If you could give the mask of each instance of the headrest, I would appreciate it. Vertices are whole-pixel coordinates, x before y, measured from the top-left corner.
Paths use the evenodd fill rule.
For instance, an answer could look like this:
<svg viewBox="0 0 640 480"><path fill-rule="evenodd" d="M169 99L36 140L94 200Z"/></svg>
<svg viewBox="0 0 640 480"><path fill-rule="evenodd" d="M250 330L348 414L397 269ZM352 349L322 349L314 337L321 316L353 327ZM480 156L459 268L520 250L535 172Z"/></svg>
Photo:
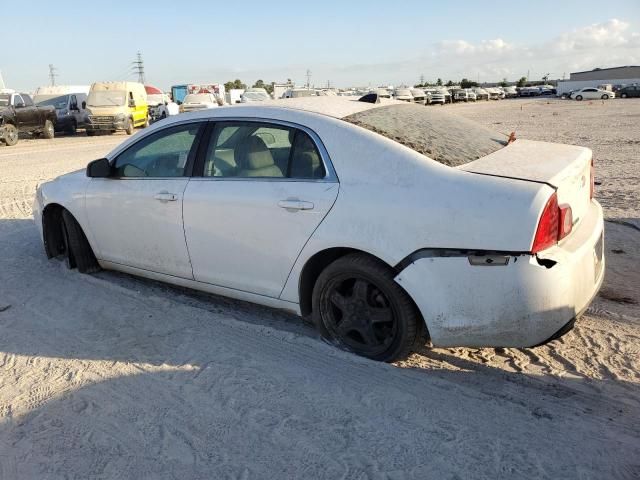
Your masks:
<svg viewBox="0 0 640 480"><path fill-rule="evenodd" d="M274 161L271 153L262 139L256 136L249 136L239 146L236 152L236 162L241 169L257 169L267 167L274 165Z"/></svg>

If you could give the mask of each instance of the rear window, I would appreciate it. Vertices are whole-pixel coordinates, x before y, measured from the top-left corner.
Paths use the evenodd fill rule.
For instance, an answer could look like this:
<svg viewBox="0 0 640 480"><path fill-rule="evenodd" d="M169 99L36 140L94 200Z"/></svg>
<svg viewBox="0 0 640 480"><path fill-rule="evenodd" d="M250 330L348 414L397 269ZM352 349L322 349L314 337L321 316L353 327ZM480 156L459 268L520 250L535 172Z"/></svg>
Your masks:
<svg viewBox="0 0 640 480"><path fill-rule="evenodd" d="M392 105L374 108L353 114L344 118L345 121L379 134L410 148L442 164L454 167L465 164L492 153L506 146L508 139L506 135L492 131L470 120L441 111L435 107L407 104L405 105Z"/></svg>

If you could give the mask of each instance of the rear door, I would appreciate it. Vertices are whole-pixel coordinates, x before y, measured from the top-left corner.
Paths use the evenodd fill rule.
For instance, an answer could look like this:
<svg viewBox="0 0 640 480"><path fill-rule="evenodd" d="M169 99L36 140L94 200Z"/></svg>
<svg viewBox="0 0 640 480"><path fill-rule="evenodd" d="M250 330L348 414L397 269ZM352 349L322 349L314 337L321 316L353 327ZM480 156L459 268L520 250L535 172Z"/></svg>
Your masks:
<svg viewBox="0 0 640 480"><path fill-rule="evenodd" d="M92 178L86 192L86 209L92 235L98 248L96 253L98 258L118 264L189 279L193 278L189 256L186 245L182 220L183 194L188 182L189 173L204 122L193 122L165 128L143 138L116 157L112 162L114 173L110 178Z"/></svg>
<svg viewBox="0 0 640 480"><path fill-rule="evenodd" d="M276 298L280 295L290 271L304 245L331 208L337 196L339 186L327 155L317 137L310 131L280 123L229 121L218 123L212 128L209 143L202 156L202 163L196 171L200 176L191 179L184 194L184 226L195 279L202 282Z"/></svg>

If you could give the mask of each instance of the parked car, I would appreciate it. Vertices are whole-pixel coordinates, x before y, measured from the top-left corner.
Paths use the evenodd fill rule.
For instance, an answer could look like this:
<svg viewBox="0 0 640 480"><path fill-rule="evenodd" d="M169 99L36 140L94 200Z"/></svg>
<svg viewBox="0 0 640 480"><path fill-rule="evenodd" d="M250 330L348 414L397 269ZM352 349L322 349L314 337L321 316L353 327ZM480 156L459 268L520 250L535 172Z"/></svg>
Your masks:
<svg viewBox="0 0 640 480"><path fill-rule="evenodd" d="M417 88L411 88L410 92L413 98L413 101L420 104L425 105L430 102L427 94L424 90Z"/></svg>
<svg viewBox="0 0 640 480"><path fill-rule="evenodd" d="M210 93L202 93L198 94L189 94L185 96L183 101L179 108L181 113L199 110L215 108L219 106L217 99L215 95Z"/></svg>
<svg viewBox="0 0 640 480"><path fill-rule="evenodd" d="M640 97L640 86L638 85L629 85L619 89L617 95L621 98L636 97Z"/></svg>
<svg viewBox="0 0 640 480"><path fill-rule="evenodd" d="M86 107L87 96L83 93L75 93L42 99L35 104L42 107L51 106L55 109L56 115L55 132L65 132L71 134L75 134L78 128L85 128L88 118Z"/></svg>
<svg viewBox="0 0 640 480"><path fill-rule="evenodd" d="M453 103L454 102L459 102L461 101L468 102L468 95L466 90L462 89L456 89L451 91Z"/></svg>
<svg viewBox="0 0 640 480"><path fill-rule="evenodd" d="M241 103L260 102L272 99L264 88L250 88L245 90L241 97Z"/></svg>
<svg viewBox="0 0 640 480"><path fill-rule="evenodd" d="M411 90L407 88L398 88L394 90L394 95L393 97L395 100L407 102L413 102L413 95L411 94Z"/></svg>
<svg viewBox="0 0 640 480"><path fill-rule="evenodd" d="M469 101L473 101L474 103L477 99L477 96L475 92L471 89L466 89L468 100Z"/></svg>
<svg viewBox="0 0 640 480"><path fill-rule="evenodd" d="M19 133L27 133L36 136L42 135L49 140L55 137L56 113L53 106L35 106L29 94L23 93L0 93L0 142L4 142L8 146L13 146L19 141Z"/></svg>
<svg viewBox="0 0 640 480"><path fill-rule="evenodd" d="M503 88L505 95L506 98L513 98L518 97L518 92L515 86L508 86Z"/></svg>
<svg viewBox="0 0 640 480"><path fill-rule="evenodd" d="M584 99L599 99L606 100L611 98L615 98L615 93L611 92L613 91L604 90L592 87L586 87L588 88L583 88L576 91L571 94L570 98L580 101Z"/></svg>
<svg viewBox="0 0 640 480"><path fill-rule="evenodd" d="M518 139L514 141L459 116L396 101L363 104L340 96L210 109L170 118L123 142L104 158L90 162L86 169L40 184L35 194L34 215L48 257L61 257L82 272L111 269L283 309L311 317L322 335L347 350L377 360L390 361L406 357L417 340L427 335L434 346L532 347L564 335L599 290L604 275L603 213L593 196L592 152L587 148Z"/></svg>
<svg viewBox="0 0 640 480"><path fill-rule="evenodd" d="M169 96L160 89L149 85L145 85L145 89L147 96L148 114L151 123L165 118L171 114L170 109L167 107L170 101Z"/></svg>
<svg viewBox="0 0 640 480"><path fill-rule="evenodd" d="M433 90L428 90L425 92L429 95L430 99L430 104L437 104L444 105L446 102L446 98L445 94L442 90L438 89L431 89Z"/></svg>
<svg viewBox="0 0 640 480"><path fill-rule="evenodd" d="M476 99L479 100L484 100L488 101L490 98L489 92L483 88L476 87L473 90L476 95Z"/></svg>
<svg viewBox="0 0 640 480"><path fill-rule="evenodd" d="M87 135L91 136L100 131L113 133L120 130L124 130L129 135L133 134L136 127L144 128L149 125L149 117L146 91L143 84L135 82L97 82L92 85L87 99L88 119L86 126Z"/></svg>

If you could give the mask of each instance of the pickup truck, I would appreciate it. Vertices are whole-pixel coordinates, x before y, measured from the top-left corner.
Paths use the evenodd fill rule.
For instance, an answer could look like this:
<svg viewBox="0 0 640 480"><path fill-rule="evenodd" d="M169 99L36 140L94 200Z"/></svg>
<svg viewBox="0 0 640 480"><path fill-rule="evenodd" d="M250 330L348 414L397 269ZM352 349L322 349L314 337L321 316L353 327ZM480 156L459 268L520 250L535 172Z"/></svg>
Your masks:
<svg viewBox="0 0 640 480"><path fill-rule="evenodd" d="M19 133L28 133L34 136L42 135L46 138L50 139L54 137L56 118L55 108L52 106L36 106L29 95L24 93L4 93L0 95L0 142L4 142L7 146L14 146L18 141Z"/></svg>

